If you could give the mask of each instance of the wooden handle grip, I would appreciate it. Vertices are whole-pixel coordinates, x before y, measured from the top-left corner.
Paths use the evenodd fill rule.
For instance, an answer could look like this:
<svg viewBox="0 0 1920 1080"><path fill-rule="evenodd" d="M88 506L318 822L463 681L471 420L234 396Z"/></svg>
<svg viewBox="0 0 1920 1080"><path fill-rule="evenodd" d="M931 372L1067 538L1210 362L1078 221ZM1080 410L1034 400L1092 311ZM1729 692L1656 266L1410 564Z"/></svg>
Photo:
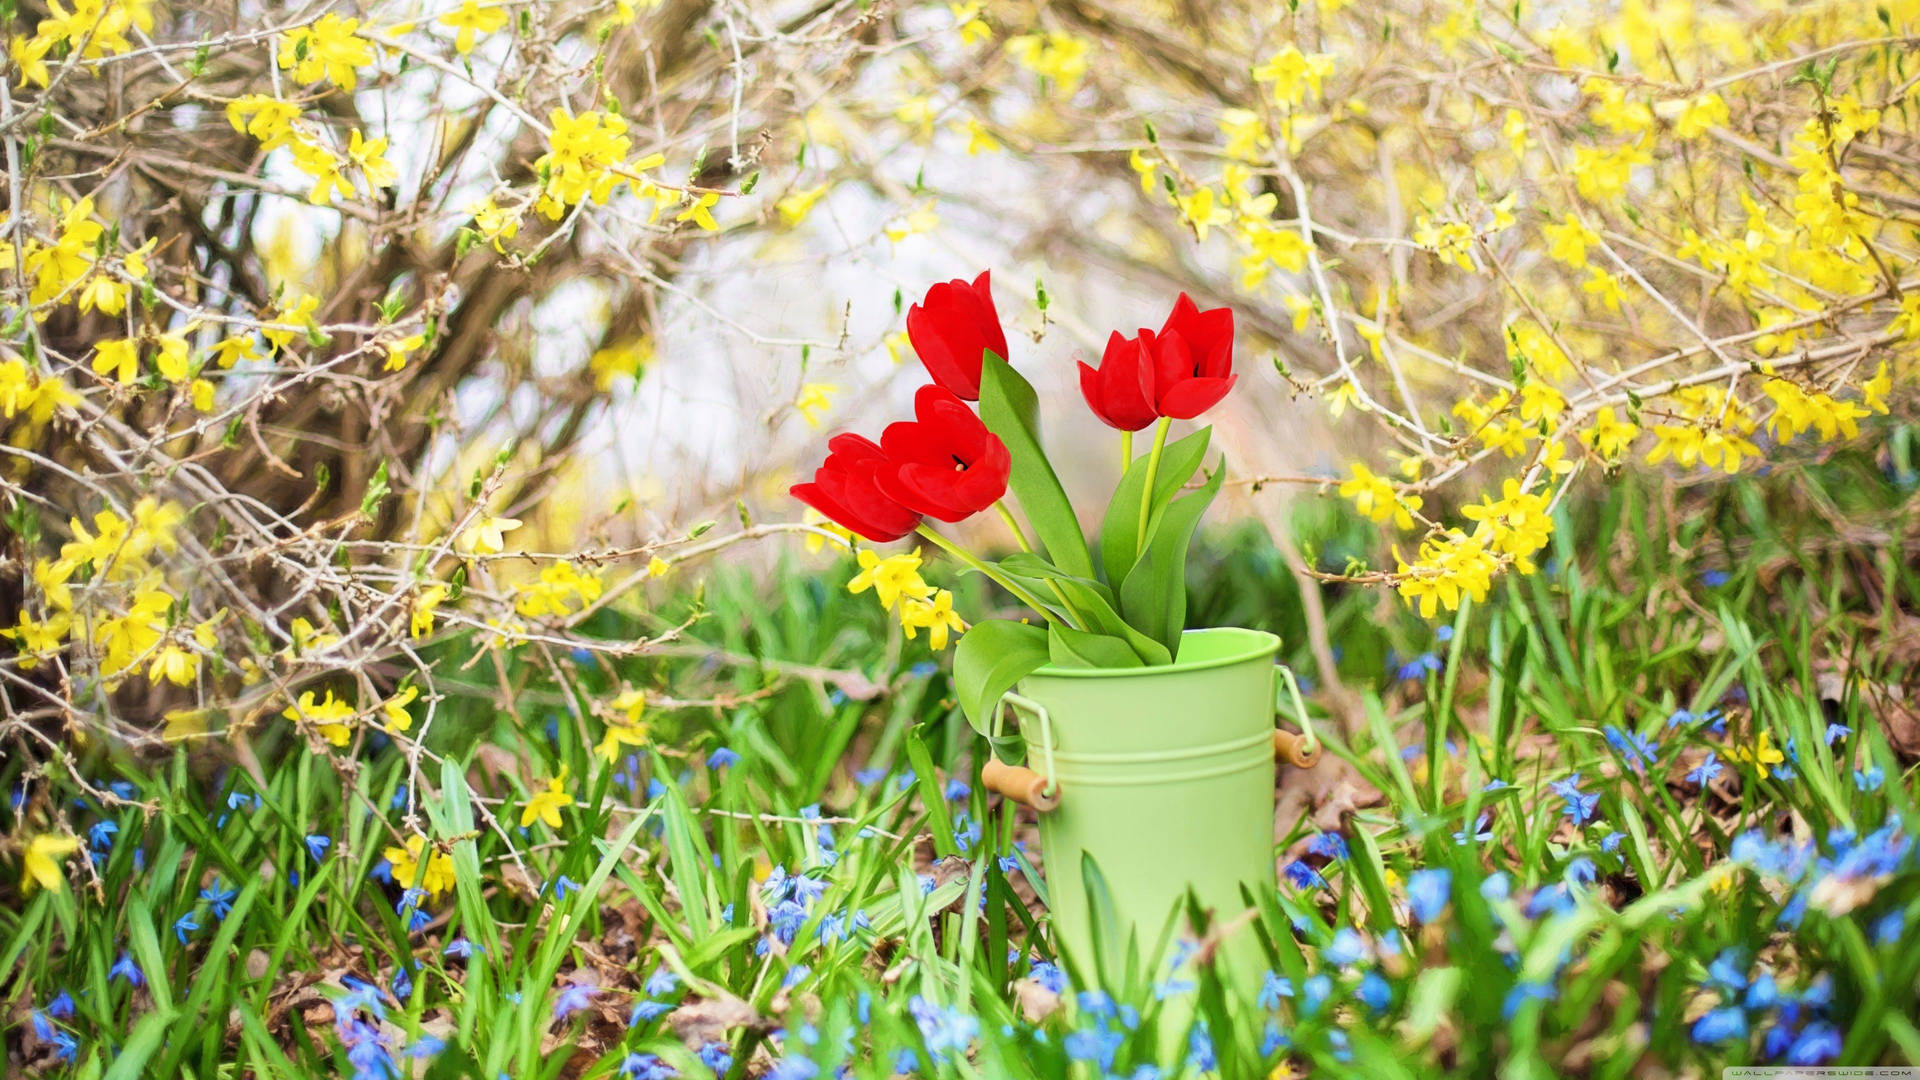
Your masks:
<svg viewBox="0 0 1920 1080"><path fill-rule="evenodd" d="M1309 749L1308 741L1304 736L1283 730L1274 731L1274 743L1276 755L1288 764L1298 768L1309 768L1316 764L1320 755L1320 747L1316 741Z"/></svg>
<svg viewBox="0 0 1920 1080"><path fill-rule="evenodd" d="M981 781L987 789L1039 812L1051 811L1059 805L1059 791L1057 787L1049 794L1046 779L1035 771L1027 768L1007 765L991 757L982 769Z"/></svg>

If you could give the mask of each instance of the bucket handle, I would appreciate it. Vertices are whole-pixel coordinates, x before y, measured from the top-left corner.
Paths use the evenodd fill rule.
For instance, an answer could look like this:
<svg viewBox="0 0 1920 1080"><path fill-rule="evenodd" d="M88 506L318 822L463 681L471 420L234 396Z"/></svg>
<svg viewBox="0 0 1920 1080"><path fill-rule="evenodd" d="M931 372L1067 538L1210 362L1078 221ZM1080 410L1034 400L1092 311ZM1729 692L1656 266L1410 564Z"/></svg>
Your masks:
<svg viewBox="0 0 1920 1080"><path fill-rule="evenodd" d="M1283 665L1275 665L1275 669L1283 679L1293 707L1292 719L1299 725L1303 734L1297 735L1277 727L1274 734L1275 752L1289 764L1299 768L1310 768L1318 761L1322 747L1291 671ZM1276 712L1281 711L1276 700Z"/></svg>
<svg viewBox="0 0 1920 1080"><path fill-rule="evenodd" d="M992 756L982 769L982 784L989 789L1042 813L1058 807L1060 792L1053 754L1054 744L1049 713L1042 704L1008 690L996 705L993 714L992 734L995 739L1001 738L1004 727L1005 709L1010 706L1017 713L1030 713L1037 720L1040 737L1038 741L1039 755L1044 761L1044 774L1031 769L1007 765Z"/></svg>

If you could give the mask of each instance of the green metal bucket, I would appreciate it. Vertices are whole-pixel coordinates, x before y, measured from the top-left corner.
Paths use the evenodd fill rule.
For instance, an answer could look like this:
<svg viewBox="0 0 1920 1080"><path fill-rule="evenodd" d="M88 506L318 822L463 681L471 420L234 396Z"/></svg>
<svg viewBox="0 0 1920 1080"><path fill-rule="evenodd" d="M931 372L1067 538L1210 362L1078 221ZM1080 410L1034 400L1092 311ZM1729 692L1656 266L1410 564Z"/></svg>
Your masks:
<svg viewBox="0 0 1920 1080"><path fill-rule="evenodd" d="M1093 925L1082 857L1096 866L1110 905L1112 926L1101 925L1107 978L1120 978L1129 936L1141 964L1150 959L1170 924L1175 939L1187 932L1183 903L1190 889L1226 936L1217 954L1229 979L1251 1001L1266 966L1241 888L1275 889L1273 850L1275 657L1280 640L1263 631L1226 628L1186 631L1175 664L1145 668L1108 670L1043 667L1022 681L1017 695L1009 695L1030 746L1029 765L1058 783L1059 806L1039 816L1044 870L1056 941L1088 978L1096 971Z"/></svg>

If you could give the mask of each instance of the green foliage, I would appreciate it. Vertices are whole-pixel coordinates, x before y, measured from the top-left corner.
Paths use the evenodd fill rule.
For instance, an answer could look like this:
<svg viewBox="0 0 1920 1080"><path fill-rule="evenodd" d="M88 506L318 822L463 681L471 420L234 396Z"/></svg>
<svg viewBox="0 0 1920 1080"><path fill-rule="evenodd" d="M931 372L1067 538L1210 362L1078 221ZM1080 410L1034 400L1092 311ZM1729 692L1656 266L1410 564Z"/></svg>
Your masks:
<svg viewBox="0 0 1920 1080"><path fill-rule="evenodd" d="M31 777L9 756L0 777L23 801L0 812L9 834L114 823L65 888L0 903L0 990L32 1010L68 991L76 1061L58 1067L19 1012L8 1035L27 1076L351 1075L335 1028L306 1019L359 978L381 987L394 1047L445 1040L423 1076L614 1076L630 1054L655 1054L691 1078L715 1075L673 1029L703 1015L735 1066L757 1053L887 1077L905 1054L925 1076L1073 1075L1070 1036L1103 1030L1093 1010L1025 1015L1052 949L1035 893L1099 886L1097 872L1045 883L1033 870L1030 823L962 782L988 745L956 716L955 700L998 698L961 644L951 688L929 655L845 586L845 568L793 563L765 581L725 571L640 618L604 608L587 629L612 640L649 636L699 616L671 646L632 658L519 656L462 670L463 642L435 646L443 696L421 761L376 746L353 771L337 770L269 723L249 735L246 756L209 747L145 757L96 743L64 770ZM1750 1043L1697 1044L1692 1025L1716 1002L1707 971L1726 954L1796 994L1824 986L1844 1065L1913 1063L1920 956L1885 928L1920 920L1920 870L1909 860L1836 901L1821 891L1785 932L1781 917L1814 879L1785 883L1730 860L1737 835L1792 819L1821 855L1891 822L1911 832L1920 814L1879 707L1879 687L1899 674L1877 612L1920 604L1920 582L1895 552L1830 544L1802 500L1824 498L1898 515L1910 496L1866 459L1841 458L1803 475L1735 486L1672 510L1660 491L1635 487L1565 514L1550 565L1460 612L1448 641L1365 590L1330 593L1327 617L1359 722L1341 732L1326 694L1309 696L1330 755L1380 800L1356 812L1342 858L1305 857L1324 885L1281 884L1248 896L1268 962L1293 990L1272 1014L1291 1046L1266 1047L1262 1028L1234 1022L1212 969L1195 970L1191 1015L1205 1022L1220 1075L1266 1075L1279 1060L1332 1074L1561 1076L1586 1059L1595 1075L1700 1072L1764 1060L1759 1012ZM1236 533L1195 550L1187 605L1194 621L1273 622L1295 668L1311 674L1295 580L1271 551ZM1098 961L1136 1025L1111 1021L1113 1073L1180 1064L1192 1047L1150 975L1178 943L1111 942ZM593 752L601 724L591 707L625 685L700 704L649 713L655 743L609 764ZM453 862L454 889L418 903L427 924L410 930L403 890L374 871L416 824ZM565 768L575 800L559 829L517 827L524 795ZM972 635L1038 663L1069 636L984 619ZM1730 756L1762 735L1793 752L1790 775L1760 775ZM921 1020L949 1009L977 1024L964 1066ZM1351 521L1303 516L1295 536L1332 562ZM1448 874L1442 914L1410 915L1410 881L1434 870ZM1550 784L1579 772L1592 823L1574 829ZM592 1009L555 1019L559 991L582 981L597 986ZM1339 929L1358 933L1372 954L1350 965L1326 959ZM792 915L766 883L800 878L819 893ZM1708 791L1683 777L1710 749L1728 770ZM1275 856L1290 864L1313 827L1287 820ZM1878 594L1847 569L1861 560L1884 569ZM958 604L981 611L985 583L965 579ZM140 989L109 973L124 955L146 978ZM1837 656L1850 672L1837 692L1820 677ZM1655 763L1639 760L1626 734L1657 743ZM412 992L386 996L402 970ZM332 840L316 861L307 838Z"/></svg>

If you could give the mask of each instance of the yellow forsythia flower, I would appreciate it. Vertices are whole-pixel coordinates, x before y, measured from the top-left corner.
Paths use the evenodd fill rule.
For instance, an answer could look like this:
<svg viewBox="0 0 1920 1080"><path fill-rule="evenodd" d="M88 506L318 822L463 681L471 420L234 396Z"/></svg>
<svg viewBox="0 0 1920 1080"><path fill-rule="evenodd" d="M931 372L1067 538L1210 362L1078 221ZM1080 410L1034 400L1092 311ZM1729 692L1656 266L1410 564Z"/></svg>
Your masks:
<svg viewBox="0 0 1920 1080"><path fill-rule="evenodd" d="M61 834L41 834L29 841L23 856L22 891L29 891L36 886L57 892L65 886L65 876L62 863L80 848L79 838Z"/></svg>

